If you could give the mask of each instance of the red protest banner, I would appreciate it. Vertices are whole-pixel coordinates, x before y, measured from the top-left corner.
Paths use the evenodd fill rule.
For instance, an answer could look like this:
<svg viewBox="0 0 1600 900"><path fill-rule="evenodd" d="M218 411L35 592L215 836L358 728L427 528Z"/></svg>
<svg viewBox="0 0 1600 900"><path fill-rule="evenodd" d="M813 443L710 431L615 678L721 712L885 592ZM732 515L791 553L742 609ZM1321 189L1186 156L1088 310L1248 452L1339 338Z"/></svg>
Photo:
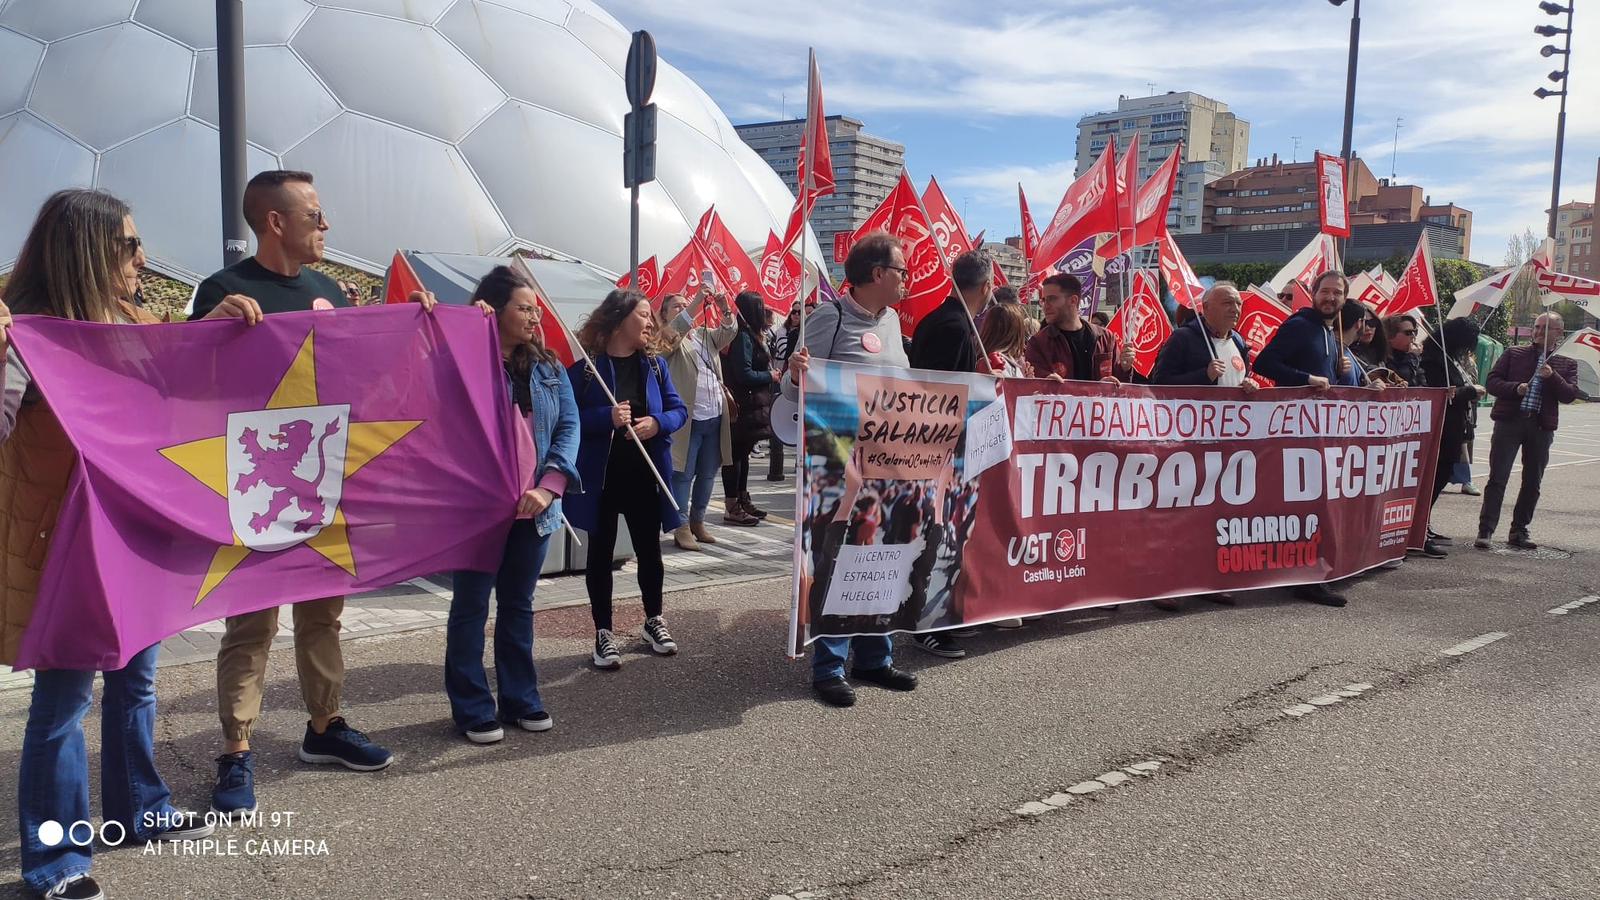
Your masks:
<svg viewBox="0 0 1600 900"><path fill-rule="evenodd" d="M848 256L849 251L853 243L853 234L848 231L840 231L835 233L833 241L833 259L836 264L843 265Z"/></svg>
<svg viewBox="0 0 1600 900"><path fill-rule="evenodd" d="M1250 349L1253 356L1259 354L1290 314L1288 310L1258 286L1254 286L1242 294L1243 305L1239 322L1236 328Z"/></svg>
<svg viewBox="0 0 1600 900"><path fill-rule="evenodd" d="M960 255L971 250L976 246L967 233L963 222L934 178L930 178L930 182L922 197L922 204L933 230L935 239L943 254L946 267L951 266Z"/></svg>
<svg viewBox="0 0 1600 900"><path fill-rule="evenodd" d="M937 630L1043 613L1140 600L1333 581L1399 558L1425 541L1444 390L1277 389L1246 396L1238 390L1006 379L997 394L992 377L817 362L808 375L807 446L830 448L812 456L804 479L801 571L794 609L808 640L820 635Z"/></svg>
<svg viewBox="0 0 1600 900"><path fill-rule="evenodd" d="M1172 333L1171 323L1157 296L1157 281L1152 273L1140 270L1134 273L1133 294L1118 310L1106 327L1111 333L1120 337L1126 334L1135 354L1134 369L1149 378L1160 350Z"/></svg>

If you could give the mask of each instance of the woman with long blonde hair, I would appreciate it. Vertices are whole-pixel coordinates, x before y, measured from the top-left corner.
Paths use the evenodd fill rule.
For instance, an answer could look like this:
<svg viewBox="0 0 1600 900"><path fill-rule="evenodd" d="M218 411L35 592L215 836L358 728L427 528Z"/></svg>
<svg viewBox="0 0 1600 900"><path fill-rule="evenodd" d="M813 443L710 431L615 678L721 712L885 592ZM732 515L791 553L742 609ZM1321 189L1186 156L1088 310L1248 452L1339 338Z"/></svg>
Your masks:
<svg viewBox="0 0 1600 900"><path fill-rule="evenodd" d="M717 326L708 325L703 314L712 297L709 286L703 285L692 301L677 293L662 298L656 324L658 352L666 359L673 382L691 418L672 438L672 491L680 511L687 513L687 521L674 531L674 541L680 549L696 551L717 541L705 527L705 518L721 465L732 458L731 425L721 352L731 344L737 334L736 316L725 294L715 296L722 315Z"/></svg>
<svg viewBox="0 0 1600 900"><path fill-rule="evenodd" d="M1023 307L1018 304L995 304L987 311L980 329L980 339L983 347L989 351L989 370L1007 377L1032 377L1032 369L1025 359L1025 348L1029 335L1027 329L1027 317Z"/></svg>

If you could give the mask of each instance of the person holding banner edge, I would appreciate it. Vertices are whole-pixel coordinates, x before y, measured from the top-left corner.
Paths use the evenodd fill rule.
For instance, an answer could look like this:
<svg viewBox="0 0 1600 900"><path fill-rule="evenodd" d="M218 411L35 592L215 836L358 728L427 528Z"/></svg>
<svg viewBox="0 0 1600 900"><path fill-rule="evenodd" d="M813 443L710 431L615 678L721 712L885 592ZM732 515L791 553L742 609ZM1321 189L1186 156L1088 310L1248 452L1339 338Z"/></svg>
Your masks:
<svg viewBox="0 0 1600 900"><path fill-rule="evenodd" d="M566 498L567 515L574 525L591 534L585 574L596 635L592 660L598 669L616 669L622 663L613 628L612 603L613 580L612 561L620 515L626 521L638 563L638 580L646 617L642 635L657 655L674 655L679 647L665 626L663 615L664 568L658 533L674 531L682 521L674 500L655 479L661 471L670 471L671 435L686 424L690 414L675 389L666 364L651 351L653 318L648 298L637 290L612 290L581 326L576 339L586 356L568 370L579 409L582 434L576 467L585 489ZM646 467L624 439L636 437L646 450Z"/></svg>
<svg viewBox="0 0 1600 900"><path fill-rule="evenodd" d="M835 303L821 303L808 319L804 342L789 358L789 372L780 385L785 397L795 398L813 353L821 359L904 367L908 364L895 307L904 299L909 274L901 242L879 230L863 237L852 246L844 267L851 288ZM857 702L854 689L845 677L845 663L852 650L856 658L851 677L897 691L913 691L917 686L917 676L893 667L892 640L889 635L863 635L851 637L819 637L813 642L812 688L823 703L846 708ZM812 608L820 608L848 522L849 503L841 502L835 519L827 523L813 543L814 575L809 597ZM861 477L853 459L846 464L846 481Z"/></svg>
<svg viewBox="0 0 1600 900"><path fill-rule="evenodd" d="M1040 304L1046 323L1028 342L1025 356L1038 377L1066 380L1100 381L1118 385L1131 378L1134 349L1130 346L1118 347L1118 340L1110 331L1082 318L1080 309L1082 285L1078 278L1069 274L1058 274L1043 279L1039 289Z"/></svg>

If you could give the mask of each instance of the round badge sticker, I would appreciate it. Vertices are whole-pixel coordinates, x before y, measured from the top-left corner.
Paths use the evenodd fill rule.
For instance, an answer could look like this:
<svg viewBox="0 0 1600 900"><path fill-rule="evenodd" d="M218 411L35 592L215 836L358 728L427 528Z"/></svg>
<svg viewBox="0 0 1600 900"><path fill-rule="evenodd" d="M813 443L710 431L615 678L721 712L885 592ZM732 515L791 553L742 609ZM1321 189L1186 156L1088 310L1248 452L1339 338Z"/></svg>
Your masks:
<svg viewBox="0 0 1600 900"><path fill-rule="evenodd" d="M867 352L876 354L882 351L882 343L880 338L875 333L869 332L862 336L861 341L863 347Z"/></svg>
<svg viewBox="0 0 1600 900"><path fill-rule="evenodd" d="M1236 355L1232 358L1231 362L1233 369L1240 372L1244 371L1245 367L1244 359Z"/></svg>
<svg viewBox="0 0 1600 900"><path fill-rule="evenodd" d="M330 301L321 297L317 297L312 303L312 310L331 310L335 308Z"/></svg>

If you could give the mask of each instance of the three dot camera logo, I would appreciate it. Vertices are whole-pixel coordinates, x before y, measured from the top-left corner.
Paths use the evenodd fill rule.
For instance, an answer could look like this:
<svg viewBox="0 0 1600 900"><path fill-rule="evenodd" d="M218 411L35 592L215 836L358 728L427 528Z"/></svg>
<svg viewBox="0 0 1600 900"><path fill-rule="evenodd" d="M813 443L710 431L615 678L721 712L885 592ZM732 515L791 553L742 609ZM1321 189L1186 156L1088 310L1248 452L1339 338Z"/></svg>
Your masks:
<svg viewBox="0 0 1600 900"><path fill-rule="evenodd" d="M225 813L208 811L201 821L210 828L190 830L196 822L189 814L146 812L143 817L143 829L157 837L143 845L147 855L283 857L329 856L326 839L272 835L271 831L291 828L298 814L286 811ZM97 843L107 848L117 848L126 843L143 843L149 839L130 834L123 822L108 820L98 825L83 819L64 824L54 819L39 823L36 837L45 848L56 848L64 844L85 849ZM215 828L233 826L254 830L235 835L214 833ZM181 828L193 836L178 840L162 840L163 833L171 838L173 829Z"/></svg>

